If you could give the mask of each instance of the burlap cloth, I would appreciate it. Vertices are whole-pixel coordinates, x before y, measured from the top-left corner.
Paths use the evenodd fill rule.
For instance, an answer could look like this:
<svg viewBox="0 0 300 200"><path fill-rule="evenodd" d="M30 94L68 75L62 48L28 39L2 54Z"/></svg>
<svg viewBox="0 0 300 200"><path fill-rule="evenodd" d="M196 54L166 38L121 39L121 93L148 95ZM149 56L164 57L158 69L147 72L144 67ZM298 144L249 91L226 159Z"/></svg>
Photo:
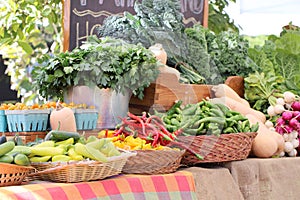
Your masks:
<svg viewBox="0 0 300 200"><path fill-rule="evenodd" d="M300 195L300 157L288 157L286 158L275 158L265 159L249 158L245 160L241 161L236 161L227 163L223 166L229 169L233 179L234 179L238 186L245 200L293 200L299 199Z"/></svg>
<svg viewBox="0 0 300 200"><path fill-rule="evenodd" d="M243 199L243 197L236 182L233 179L228 169L219 167L208 168L198 167L191 167L189 168L184 168L183 170L192 172L194 177L195 184L197 196L198 200L239 200Z"/></svg>

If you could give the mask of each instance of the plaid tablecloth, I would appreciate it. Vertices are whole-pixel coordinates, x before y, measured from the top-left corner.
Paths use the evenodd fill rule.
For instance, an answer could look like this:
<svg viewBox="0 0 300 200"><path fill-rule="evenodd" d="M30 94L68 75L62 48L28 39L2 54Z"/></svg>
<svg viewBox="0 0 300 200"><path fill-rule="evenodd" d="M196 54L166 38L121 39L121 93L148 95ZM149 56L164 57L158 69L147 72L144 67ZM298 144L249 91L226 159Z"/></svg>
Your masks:
<svg viewBox="0 0 300 200"><path fill-rule="evenodd" d="M196 199L195 182L191 172L183 171L178 171L172 174L154 175L120 175L103 180L87 182L73 183L58 183L42 181L33 181L22 185L16 186L0 187L0 199L37 200L46 200L50 199L59 200L65 200L69 199L73 200L82 199L120 200L157 200L155 199L164 200L178 200L183 199L185 200Z"/></svg>

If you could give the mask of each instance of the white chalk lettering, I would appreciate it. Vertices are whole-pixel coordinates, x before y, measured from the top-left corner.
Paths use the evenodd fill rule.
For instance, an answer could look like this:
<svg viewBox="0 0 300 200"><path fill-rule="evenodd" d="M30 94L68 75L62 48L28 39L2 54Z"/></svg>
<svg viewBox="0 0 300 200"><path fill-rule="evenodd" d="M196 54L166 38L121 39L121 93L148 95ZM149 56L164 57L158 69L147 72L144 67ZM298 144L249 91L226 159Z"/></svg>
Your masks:
<svg viewBox="0 0 300 200"><path fill-rule="evenodd" d="M188 11L189 9L192 13L196 14L199 14L203 12L204 3L202 2L205 0L181 0L181 12L184 13Z"/></svg>
<svg viewBox="0 0 300 200"><path fill-rule="evenodd" d="M80 28L80 23L76 23L76 47L79 47L80 45L80 41L85 41L89 35L89 23L87 20L85 24L85 28L84 32L85 30L85 35L80 37L79 34L79 30L83 30L81 29Z"/></svg>
<svg viewBox="0 0 300 200"><path fill-rule="evenodd" d="M125 3L126 0L115 0L115 5L118 7L125 7ZM128 7L133 7L134 5L134 0L127 0L127 4L126 5Z"/></svg>
<svg viewBox="0 0 300 200"><path fill-rule="evenodd" d="M96 24L91 28L90 33L90 35L93 35L97 33L95 32L94 34L94 30L98 27L101 27L101 24Z"/></svg>
<svg viewBox="0 0 300 200"><path fill-rule="evenodd" d="M87 1L86 3L87 0L80 0L80 5L82 6L86 6Z"/></svg>

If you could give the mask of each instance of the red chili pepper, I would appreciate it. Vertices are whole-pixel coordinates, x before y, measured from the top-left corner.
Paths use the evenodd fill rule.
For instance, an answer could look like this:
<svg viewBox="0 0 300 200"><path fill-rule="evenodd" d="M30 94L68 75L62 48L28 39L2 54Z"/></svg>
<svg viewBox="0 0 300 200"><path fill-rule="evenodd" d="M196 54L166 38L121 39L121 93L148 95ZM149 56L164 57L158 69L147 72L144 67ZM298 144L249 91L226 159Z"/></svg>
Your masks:
<svg viewBox="0 0 300 200"><path fill-rule="evenodd" d="M137 116L129 112L127 113L130 118L138 121L142 126L142 134L145 135L145 125L143 120Z"/></svg>
<svg viewBox="0 0 300 200"><path fill-rule="evenodd" d="M119 135L123 132L124 128L122 125L117 131L116 129L114 134L112 135L117 136ZM105 134L107 136L106 134L108 134L108 129Z"/></svg>
<svg viewBox="0 0 300 200"><path fill-rule="evenodd" d="M174 140L174 136L166 129L164 125L159 123L156 121L153 122L160 128L160 129L164 134L171 138L171 140Z"/></svg>
<svg viewBox="0 0 300 200"><path fill-rule="evenodd" d="M142 112L141 120L142 119L145 123L147 119L147 113L146 112Z"/></svg>
<svg viewBox="0 0 300 200"><path fill-rule="evenodd" d="M158 143L159 138L159 134L155 134L157 135L154 135L154 140L153 140L151 145L152 147L156 147Z"/></svg>
<svg viewBox="0 0 300 200"><path fill-rule="evenodd" d="M151 123L153 119L157 121L161 124L164 124L161 118L155 115L152 115L149 117L148 118L146 121L146 123Z"/></svg>

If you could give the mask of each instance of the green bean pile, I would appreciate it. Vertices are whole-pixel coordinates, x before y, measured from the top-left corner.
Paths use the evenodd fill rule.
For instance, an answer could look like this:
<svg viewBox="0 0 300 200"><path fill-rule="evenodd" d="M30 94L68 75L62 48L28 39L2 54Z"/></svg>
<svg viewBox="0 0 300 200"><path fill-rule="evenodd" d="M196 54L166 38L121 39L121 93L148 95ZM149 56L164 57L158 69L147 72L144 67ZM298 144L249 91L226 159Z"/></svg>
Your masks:
<svg viewBox="0 0 300 200"><path fill-rule="evenodd" d="M251 125L248 119L238 112L230 110L226 105L213 103L206 100L204 100L195 104L188 104L182 107L182 101L177 101L167 112L163 113L155 111L155 115L159 116L163 121L167 129L172 132L182 128L182 135L216 135L233 133L248 132L256 132L258 129L258 124Z"/></svg>

